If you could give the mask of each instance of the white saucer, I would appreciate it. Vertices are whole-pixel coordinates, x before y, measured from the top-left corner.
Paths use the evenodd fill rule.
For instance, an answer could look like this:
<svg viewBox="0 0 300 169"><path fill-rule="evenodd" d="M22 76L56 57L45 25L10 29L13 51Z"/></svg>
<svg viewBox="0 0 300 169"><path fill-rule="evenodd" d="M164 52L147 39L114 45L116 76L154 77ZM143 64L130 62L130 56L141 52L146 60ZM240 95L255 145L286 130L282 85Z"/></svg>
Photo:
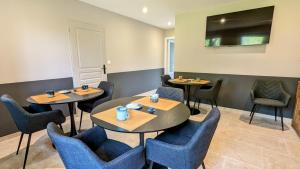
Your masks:
<svg viewBox="0 0 300 169"><path fill-rule="evenodd" d="M128 109L132 109L137 110L142 108L142 105L137 103L130 103L126 105L127 110Z"/></svg>
<svg viewBox="0 0 300 169"><path fill-rule="evenodd" d="M72 92L69 90L60 90L62 91L58 91L58 93L63 94L67 94Z"/></svg>

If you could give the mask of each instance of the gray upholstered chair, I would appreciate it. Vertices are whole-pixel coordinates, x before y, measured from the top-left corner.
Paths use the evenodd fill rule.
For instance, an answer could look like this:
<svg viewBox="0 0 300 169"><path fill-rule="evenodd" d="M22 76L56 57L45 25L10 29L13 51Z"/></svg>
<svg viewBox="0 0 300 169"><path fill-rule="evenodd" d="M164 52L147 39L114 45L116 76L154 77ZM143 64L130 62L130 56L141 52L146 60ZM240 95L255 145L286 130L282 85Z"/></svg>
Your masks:
<svg viewBox="0 0 300 169"><path fill-rule="evenodd" d="M159 87L156 92L158 95L159 93L159 97L164 98L165 98L181 102L184 102L184 93L182 89L170 87Z"/></svg>
<svg viewBox="0 0 300 169"><path fill-rule="evenodd" d="M161 82L163 87L173 87L172 83L169 82L170 78L171 79L170 75L161 75Z"/></svg>
<svg viewBox="0 0 300 169"><path fill-rule="evenodd" d="M182 89L184 92L185 90L185 89L184 85L177 85L169 82L170 78L171 79L170 75L161 75L161 82L163 87L172 87Z"/></svg>
<svg viewBox="0 0 300 169"><path fill-rule="evenodd" d="M152 168L154 162L167 167L174 169L197 169L201 165L205 169L204 160L209 148L212 139L218 124L220 117L220 113L218 108L214 108L207 116L202 122L189 121L180 126L173 130L166 131L154 139L147 139L146 148L146 156L150 163L150 168Z"/></svg>
<svg viewBox="0 0 300 169"><path fill-rule="evenodd" d="M18 154L19 150L23 137L24 133L29 135L26 148L25 157L23 165L23 169L25 168L30 145L31 137L32 133L45 129L46 129L47 125L49 122L53 122L56 124L60 125L61 129L63 129L62 128L61 124L65 122L65 118L61 110L51 110L51 108L47 106L32 105L28 107L22 107L13 99L8 95L2 95L0 99L8 109L19 131L21 131L21 134L16 154Z"/></svg>
<svg viewBox="0 0 300 169"><path fill-rule="evenodd" d="M250 93L252 102L253 102L253 106L250 114L251 118L250 119L249 124L251 124L257 105L265 106L274 107L275 113L275 120L277 120L277 111L279 108L280 112L281 120L282 130L284 130L283 118L283 114L282 110L283 108L288 106L291 96L286 91L283 86L281 82L279 81L269 80L271 81L263 80L256 80L252 88Z"/></svg>
<svg viewBox="0 0 300 169"><path fill-rule="evenodd" d="M78 107L81 111L80 122L79 127L79 131L81 128L83 112L85 112L90 113L93 109L95 107L99 105L108 101L112 100L113 93L114 87L113 83L105 81L101 81L98 87L99 88L103 90L104 90L104 94L96 98L89 100L83 101L78 103Z"/></svg>
<svg viewBox="0 0 300 169"><path fill-rule="evenodd" d="M198 110L201 100L208 100L211 104L212 109L215 103L216 108L217 106L218 108L217 100L219 93L220 90L222 85L223 80L217 80L217 82L212 85L203 86L203 87L200 86L196 91L194 95L194 96L196 100L194 103L194 108L196 104L197 101L198 103Z"/></svg>

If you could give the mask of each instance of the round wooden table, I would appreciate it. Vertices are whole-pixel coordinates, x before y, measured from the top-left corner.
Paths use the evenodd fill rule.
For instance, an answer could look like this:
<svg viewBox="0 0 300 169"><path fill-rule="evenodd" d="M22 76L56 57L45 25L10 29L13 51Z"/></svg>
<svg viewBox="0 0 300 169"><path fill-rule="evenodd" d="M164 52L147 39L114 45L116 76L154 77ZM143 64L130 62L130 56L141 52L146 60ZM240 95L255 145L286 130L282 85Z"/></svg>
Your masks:
<svg viewBox="0 0 300 169"><path fill-rule="evenodd" d="M192 114L190 115L195 115L200 113L200 110L193 108L190 106L190 90L191 86L200 86L198 87L205 85L207 85L211 82L207 80L203 80L187 79L170 79L169 82L177 85L183 85L185 86L185 90L187 98L186 106L189 108Z"/></svg>
<svg viewBox="0 0 300 169"><path fill-rule="evenodd" d="M46 105L53 105L64 104L68 104L69 111L70 115L70 122L71 126L70 135L71 137L77 134L75 122L74 115L76 110L74 105L75 105L76 102L84 101L95 98L100 96L105 92L101 89L96 88L100 91L99 92L91 94L81 95L79 95L73 92L77 89L70 89L71 93L65 94L63 94L67 96L70 98L66 99L57 101L43 103L39 103L32 99L32 96L27 98L27 102L35 104Z"/></svg>
<svg viewBox="0 0 300 169"><path fill-rule="evenodd" d="M135 133L139 134L140 138L140 145L144 146L144 134L146 133L162 131L179 125L187 121L190 116L190 111L188 107L182 103L179 104L171 109L167 111L165 111L157 109L156 110L153 114L157 115L157 117L145 124L132 131L129 131L114 125L101 120L92 116L94 114L105 111L112 108L122 105L124 106L133 101L141 98L143 97L125 97L127 98L122 98L113 100L100 105L94 108L91 114L91 120L97 125L106 129L113 131L125 133ZM144 106L143 107L140 111L147 113L149 113L147 111L148 107Z"/></svg>

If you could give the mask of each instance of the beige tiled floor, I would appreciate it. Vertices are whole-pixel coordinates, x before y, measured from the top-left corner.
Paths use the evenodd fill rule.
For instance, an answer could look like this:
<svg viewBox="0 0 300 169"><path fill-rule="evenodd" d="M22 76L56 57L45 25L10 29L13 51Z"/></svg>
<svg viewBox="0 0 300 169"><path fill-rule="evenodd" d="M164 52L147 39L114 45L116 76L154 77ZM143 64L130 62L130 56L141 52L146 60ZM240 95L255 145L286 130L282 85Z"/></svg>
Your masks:
<svg viewBox="0 0 300 169"><path fill-rule="evenodd" d="M300 169L300 139L291 127L289 122L285 122L285 126L286 130L282 133L281 129L280 122L276 122L272 119L254 116L253 125L248 125L249 116L249 112L225 108L220 108L221 112L221 119L220 121L205 161L208 169ZM53 168L63 168L63 165L56 151L51 146L51 144L44 130L33 135L32 147L30 149L27 169ZM0 169L20 168L24 157L25 147L27 137L25 137L22 146L22 152L16 157L15 152L19 137L19 133L5 137L0 138ZM138 143L138 136L133 134L123 134L108 131L108 137L119 140L135 147ZM201 121L207 114L210 109L209 106L201 105L202 114L191 117L191 119ZM84 127L87 128L91 127L91 123L87 114L84 117ZM68 130L69 122L63 125L65 129ZM146 137L153 137L157 134L150 134ZM77 123L78 125L78 116Z"/></svg>

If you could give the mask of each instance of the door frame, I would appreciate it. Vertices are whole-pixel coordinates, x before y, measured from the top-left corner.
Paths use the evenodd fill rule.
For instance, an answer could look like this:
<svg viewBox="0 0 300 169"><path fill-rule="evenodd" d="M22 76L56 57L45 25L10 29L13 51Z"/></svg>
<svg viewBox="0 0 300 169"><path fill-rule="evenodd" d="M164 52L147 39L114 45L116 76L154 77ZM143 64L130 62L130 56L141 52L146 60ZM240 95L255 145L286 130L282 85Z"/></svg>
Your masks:
<svg viewBox="0 0 300 169"><path fill-rule="evenodd" d="M77 42L76 35L73 33L76 33L76 29L80 28L81 29L91 30L103 33L104 40L103 55L104 53L103 60L103 64L107 65L106 64L107 60L106 53L106 42L105 31L104 27L94 24L82 22L80 21L70 21L69 24L69 31L68 29L69 35L69 41L71 60L72 65L73 85L75 87L79 87L78 85L80 82L80 78L78 73L76 73L80 71L79 65L78 58L74 58L78 56L78 51L75 45ZM104 73L102 78L105 82L107 79L107 69L105 75ZM74 53L75 50L77 53Z"/></svg>
<svg viewBox="0 0 300 169"><path fill-rule="evenodd" d="M169 45L168 41L170 40L174 40L175 43L175 37L173 36L169 36L171 37L165 37L164 48L164 72L165 74L169 74L169 59L170 61L169 55L170 57Z"/></svg>

